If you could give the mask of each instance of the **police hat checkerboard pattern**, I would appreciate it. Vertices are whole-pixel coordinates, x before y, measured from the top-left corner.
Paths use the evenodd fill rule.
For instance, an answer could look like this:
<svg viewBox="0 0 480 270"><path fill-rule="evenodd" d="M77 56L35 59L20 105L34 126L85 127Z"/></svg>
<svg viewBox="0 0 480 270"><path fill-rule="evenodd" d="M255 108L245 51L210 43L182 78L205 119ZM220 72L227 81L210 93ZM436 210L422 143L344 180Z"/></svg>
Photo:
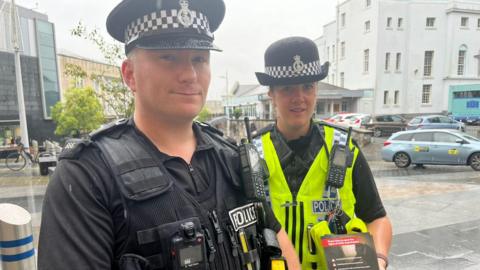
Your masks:
<svg viewBox="0 0 480 270"><path fill-rule="evenodd" d="M218 28L224 17L225 11L225 6L223 0L124 0L112 10L107 19L107 29L111 36L117 40L125 44L125 48L127 53L134 47L138 47L148 49L208 49L219 50L213 44L213 32Z"/></svg>
<svg viewBox="0 0 480 270"><path fill-rule="evenodd" d="M260 84L269 86L278 85L287 85L314 82L322 80L327 76L329 63L322 64L321 66L317 47L313 41L307 38L301 37L289 37L277 41L271 44L267 49L265 53L265 72L256 72L257 78Z"/></svg>

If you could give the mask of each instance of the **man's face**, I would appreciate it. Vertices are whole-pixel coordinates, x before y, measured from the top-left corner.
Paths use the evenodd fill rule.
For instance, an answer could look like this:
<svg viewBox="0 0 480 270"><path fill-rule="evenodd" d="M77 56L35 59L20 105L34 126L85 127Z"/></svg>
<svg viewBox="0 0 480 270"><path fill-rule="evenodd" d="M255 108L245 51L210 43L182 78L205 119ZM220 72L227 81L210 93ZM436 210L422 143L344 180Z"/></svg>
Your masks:
<svg viewBox="0 0 480 270"><path fill-rule="evenodd" d="M282 131L291 131L301 129L308 129L315 105L316 97L317 84L314 82L311 83L297 84L296 85L272 86L268 94L272 99L273 104L276 109L277 115L277 124L281 132Z"/></svg>
<svg viewBox="0 0 480 270"><path fill-rule="evenodd" d="M210 78L209 51L205 50L147 50L136 48L122 66L122 72L125 81L135 96L135 110L143 116L172 121L190 121L197 116L204 104L207 95Z"/></svg>

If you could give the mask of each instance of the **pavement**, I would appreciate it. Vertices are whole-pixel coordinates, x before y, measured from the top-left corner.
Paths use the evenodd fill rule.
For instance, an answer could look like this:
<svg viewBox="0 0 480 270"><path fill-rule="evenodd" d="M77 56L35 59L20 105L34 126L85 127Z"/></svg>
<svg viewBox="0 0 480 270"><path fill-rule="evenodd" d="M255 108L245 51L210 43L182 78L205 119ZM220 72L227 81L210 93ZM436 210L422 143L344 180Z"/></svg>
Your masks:
<svg viewBox="0 0 480 270"><path fill-rule="evenodd" d="M374 138L372 143L361 149L368 160L385 207L392 222L394 235L391 250L389 255L390 265L389 269L418 269L422 270L439 269L480 269L480 214L478 217L480 201L480 174L465 166L427 166L423 169L418 169L411 167L404 169L399 169L392 163L382 161L380 157L380 150L386 138ZM43 197L49 177L40 176L38 167L28 167L19 172L13 172L6 168L0 159L0 203L8 202L17 204L25 208L32 213L32 223L34 230L35 246L38 238Z"/></svg>

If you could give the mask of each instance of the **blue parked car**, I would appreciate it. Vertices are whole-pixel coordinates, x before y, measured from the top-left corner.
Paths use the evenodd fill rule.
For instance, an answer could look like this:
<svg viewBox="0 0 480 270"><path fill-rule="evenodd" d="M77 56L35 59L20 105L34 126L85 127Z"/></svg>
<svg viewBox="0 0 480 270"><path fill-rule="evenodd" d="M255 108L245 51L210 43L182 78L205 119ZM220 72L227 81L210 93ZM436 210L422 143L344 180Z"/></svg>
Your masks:
<svg viewBox="0 0 480 270"><path fill-rule="evenodd" d="M454 129L462 131L465 131L465 124L459 121L455 120L443 115L429 115L427 116L419 116L412 119L406 126L406 130L425 129Z"/></svg>
<svg viewBox="0 0 480 270"><path fill-rule="evenodd" d="M462 165L471 166L475 171L480 171L480 140L465 133L456 130L442 129L431 129L423 130L404 131L398 132L392 135L388 140L384 142L384 146L381 151L382 159L389 162L394 162L397 167L401 168L405 168L412 164L421 165L426 164L449 165Z"/></svg>

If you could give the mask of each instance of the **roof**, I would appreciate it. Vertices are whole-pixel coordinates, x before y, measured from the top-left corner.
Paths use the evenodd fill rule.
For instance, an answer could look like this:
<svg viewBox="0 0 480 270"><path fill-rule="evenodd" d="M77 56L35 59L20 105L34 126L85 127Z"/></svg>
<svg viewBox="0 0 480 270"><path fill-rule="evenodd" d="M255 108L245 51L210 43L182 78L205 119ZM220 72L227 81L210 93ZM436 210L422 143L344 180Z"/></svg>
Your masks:
<svg viewBox="0 0 480 270"><path fill-rule="evenodd" d="M234 89L232 94L236 97L248 96L264 94L264 93L268 92L268 88L262 86L258 84L240 85L238 84L236 88Z"/></svg>

